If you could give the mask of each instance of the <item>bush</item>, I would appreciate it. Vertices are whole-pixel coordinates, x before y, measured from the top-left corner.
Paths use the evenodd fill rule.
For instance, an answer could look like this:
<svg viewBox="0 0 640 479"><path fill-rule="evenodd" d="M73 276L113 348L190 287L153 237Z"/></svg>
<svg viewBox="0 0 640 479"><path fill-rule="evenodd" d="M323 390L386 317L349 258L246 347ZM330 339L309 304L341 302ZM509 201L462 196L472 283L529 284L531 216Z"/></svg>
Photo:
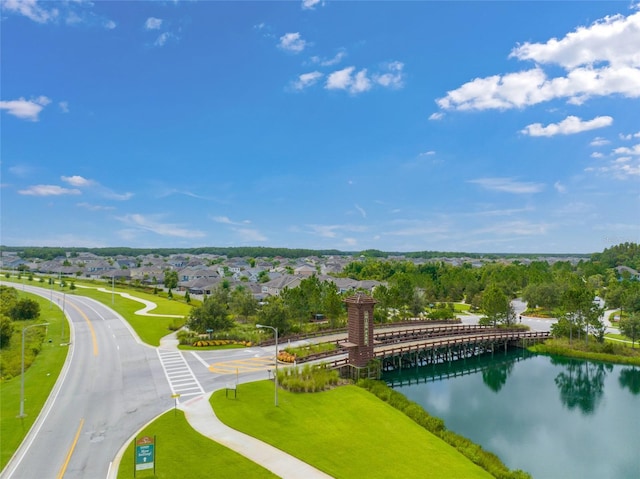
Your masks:
<svg viewBox="0 0 640 479"><path fill-rule="evenodd" d="M338 371L329 369L323 364L315 365L306 364L303 368L288 368L278 372L278 382L281 387L292 392L320 392L338 384L339 382L339 376Z"/></svg>

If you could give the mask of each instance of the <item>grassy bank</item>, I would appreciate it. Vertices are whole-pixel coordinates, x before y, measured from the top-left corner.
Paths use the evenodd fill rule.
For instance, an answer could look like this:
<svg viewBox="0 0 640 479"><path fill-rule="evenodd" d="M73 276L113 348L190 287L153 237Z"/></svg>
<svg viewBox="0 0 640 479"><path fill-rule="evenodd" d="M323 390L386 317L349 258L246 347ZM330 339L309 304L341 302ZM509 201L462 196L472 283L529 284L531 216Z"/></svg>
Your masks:
<svg viewBox="0 0 640 479"><path fill-rule="evenodd" d="M239 385L237 399L227 399L223 390L212 394L211 402L219 418L228 425L275 446L337 478L376 478L429 476L443 479L452 478L488 478L492 476L444 442L418 425L401 412L386 404L365 390L356 386L344 386L325 392L310 394L299 394L279 390L279 407L275 407L273 401L273 384L270 380Z"/></svg>
<svg viewBox="0 0 640 479"><path fill-rule="evenodd" d="M186 420L182 411L176 411L172 410L159 417L136 436L156 436L156 472L154 476L153 470L144 470L135 472L137 478L173 479L183 477L191 479L208 479L212 477L233 478L239 477L250 478L277 478L274 474L231 450L209 439L193 430ZM118 479L131 479L134 474L134 445L132 441L128 445L118 470Z"/></svg>
<svg viewBox="0 0 640 479"><path fill-rule="evenodd" d="M56 307L50 308L50 302L41 297L20 291L20 296L35 300L40 304L41 316L39 321L16 321L14 334L8 347L0 350L0 354L3 368L20 371L21 363L21 337L23 328L37 322L49 322L48 328L30 328L25 337L37 330L46 331L46 335L38 336L44 340L38 354L33 357L29 367L25 366L24 387L24 411L27 416L21 419L17 417L20 411L20 400L21 378L19 373L12 378L0 381L0 469L4 468L20 444L35 421L50 393L60 373L68 352L69 328L61 310ZM30 353L25 347L25 353ZM25 354L26 359L31 354Z"/></svg>
<svg viewBox="0 0 640 479"><path fill-rule="evenodd" d="M570 344L568 339L549 339L543 343L537 344L528 348L530 351L543 354L559 355L589 360L610 362L620 364L635 365L640 366L640 348L632 348L623 344L616 344L612 342L598 343L591 341L587 346L583 341L573 340Z"/></svg>

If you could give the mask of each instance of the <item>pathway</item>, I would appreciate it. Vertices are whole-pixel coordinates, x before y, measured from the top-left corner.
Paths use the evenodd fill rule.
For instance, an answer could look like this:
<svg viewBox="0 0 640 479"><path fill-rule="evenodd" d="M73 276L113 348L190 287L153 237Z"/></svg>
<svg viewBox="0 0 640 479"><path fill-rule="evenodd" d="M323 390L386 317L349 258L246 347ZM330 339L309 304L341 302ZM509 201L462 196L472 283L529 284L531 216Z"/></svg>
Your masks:
<svg viewBox="0 0 640 479"><path fill-rule="evenodd" d="M269 470L283 479L328 479L332 477L304 462L280 450L253 437L240 432L225 425L218 419L210 405L209 400L211 393L192 399L178 407L183 410L188 421L195 430L224 446L244 456Z"/></svg>

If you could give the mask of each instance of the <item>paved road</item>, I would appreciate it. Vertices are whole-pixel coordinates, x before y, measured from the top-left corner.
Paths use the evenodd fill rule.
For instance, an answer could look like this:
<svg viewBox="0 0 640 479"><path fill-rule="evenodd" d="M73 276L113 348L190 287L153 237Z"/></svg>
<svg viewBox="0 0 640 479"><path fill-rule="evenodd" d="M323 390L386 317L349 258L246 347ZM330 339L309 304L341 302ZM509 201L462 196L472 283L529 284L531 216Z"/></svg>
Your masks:
<svg viewBox="0 0 640 479"><path fill-rule="evenodd" d="M103 478L107 476L112 461L121 447L135 431L159 414L172 406L171 391L155 348L141 344L124 320L108 308L89 298L57 293L53 294L54 301L63 306L72 326L72 342L67 363L58 382L60 389L55 391L26 440L3 472L2 478ZM27 286L26 290L50 298L51 290Z"/></svg>

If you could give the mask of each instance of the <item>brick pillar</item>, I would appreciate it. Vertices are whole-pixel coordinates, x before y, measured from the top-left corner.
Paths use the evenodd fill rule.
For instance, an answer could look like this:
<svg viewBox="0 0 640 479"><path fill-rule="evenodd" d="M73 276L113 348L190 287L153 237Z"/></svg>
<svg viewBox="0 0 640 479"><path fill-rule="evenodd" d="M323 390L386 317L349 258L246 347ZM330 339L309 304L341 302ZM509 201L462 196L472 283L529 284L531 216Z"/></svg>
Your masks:
<svg viewBox="0 0 640 479"><path fill-rule="evenodd" d="M346 299L348 318L348 340L351 345L349 349L349 364L359 367L364 367L374 357L373 322L373 318L374 306L376 302L373 298L363 293L359 293Z"/></svg>

